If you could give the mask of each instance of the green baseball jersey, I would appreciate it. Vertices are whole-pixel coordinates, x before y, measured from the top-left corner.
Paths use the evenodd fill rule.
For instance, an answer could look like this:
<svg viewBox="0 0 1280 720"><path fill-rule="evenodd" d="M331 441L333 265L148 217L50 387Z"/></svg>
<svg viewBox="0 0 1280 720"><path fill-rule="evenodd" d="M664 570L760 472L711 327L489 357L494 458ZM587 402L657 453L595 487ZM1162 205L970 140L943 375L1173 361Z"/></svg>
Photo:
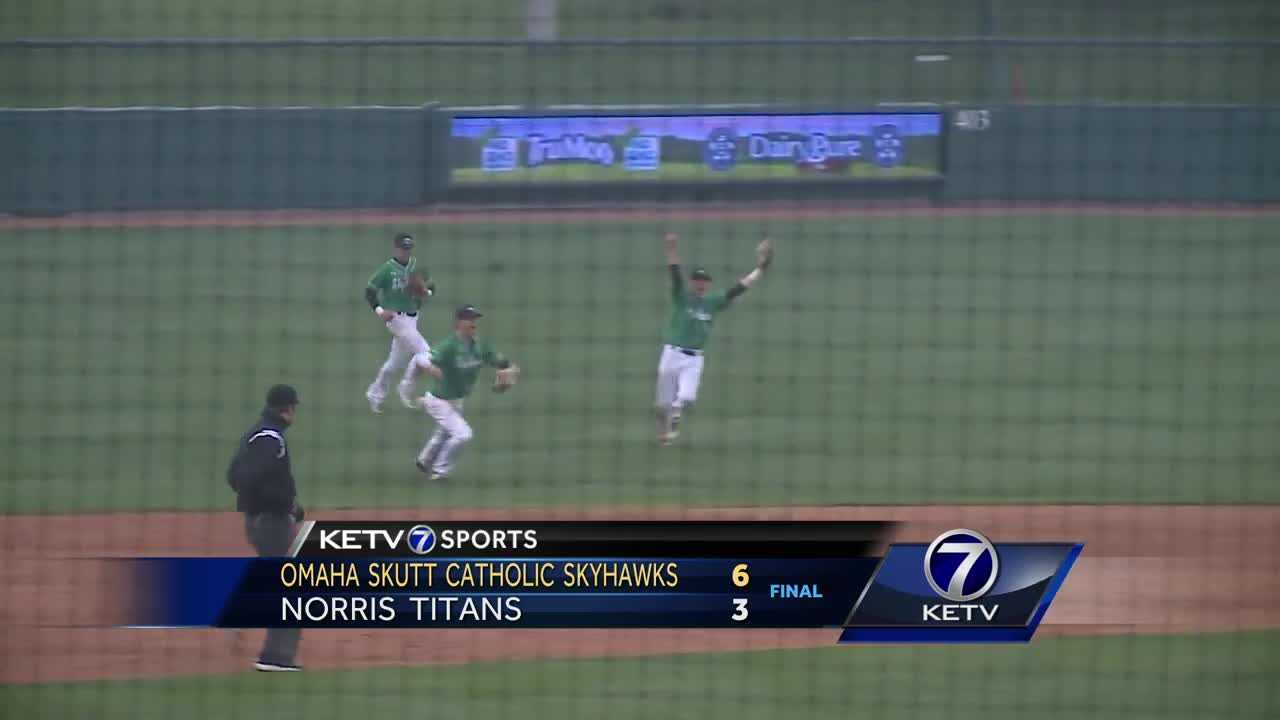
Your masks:
<svg viewBox="0 0 1280 720"><path fill-rule="evenodd" d="M467 339L454 334L433 345L431 351L431 362L442 371L443 377L434 381L431 394L438 398L448 400L457 400L466 397L474 387L482 366L499 367L506 364L506 359L486 341L478 338Z"/></svg>
<svg viewBox="0 0 1280 720"><path fill-rule="evenodd" d="M672 290L673 306L664 339L667 344L685 348L701 350L708 341L715 315L728 308L732 300L727 293L708 293L700 298L686 289L679 268L672 266Z"/></svg>
<svg viewBox="0 0 1280 720"><path fill-rule="evenodd" d="M410 276L418 272L416 258L410 257L407 265L402 265L394 258L390 258L375 270L368 282L368 287L373 289L378 293L380 305L386 309L398 312L416 312L421 308L422 300L410 294L407 289Z"/></svg>

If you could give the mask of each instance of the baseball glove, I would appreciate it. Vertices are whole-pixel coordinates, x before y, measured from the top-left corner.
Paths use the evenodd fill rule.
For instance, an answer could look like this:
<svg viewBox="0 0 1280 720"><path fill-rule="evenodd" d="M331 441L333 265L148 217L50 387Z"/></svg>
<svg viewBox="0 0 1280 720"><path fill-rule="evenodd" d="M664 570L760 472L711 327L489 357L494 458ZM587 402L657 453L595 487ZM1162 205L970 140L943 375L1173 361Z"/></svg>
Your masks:
<svg viewBox="0 0 1280 720"><path fill-rule="evenodd" d="M425 281L421 275L417 274L410 275L407 287L408 293L413 296L419 298L426 298L433 294L433 286Z"/></svg>
<svg viewBox="0 0 1280 720"><path fill-rule="evenodd" d="M771 264L773 260L774 254L772 243L769 239L765 239L758 245L756 250L757 258L757 266L762 270L767 269Z"/></svg>
<svg viewBox="0 0 1280 720"><path fill-rule="evenodd" d="M493 391L497 393L502 393L508 391L518 383L520 372L519 366L513 363L506 368L497 370L494 377Z"/></svg>

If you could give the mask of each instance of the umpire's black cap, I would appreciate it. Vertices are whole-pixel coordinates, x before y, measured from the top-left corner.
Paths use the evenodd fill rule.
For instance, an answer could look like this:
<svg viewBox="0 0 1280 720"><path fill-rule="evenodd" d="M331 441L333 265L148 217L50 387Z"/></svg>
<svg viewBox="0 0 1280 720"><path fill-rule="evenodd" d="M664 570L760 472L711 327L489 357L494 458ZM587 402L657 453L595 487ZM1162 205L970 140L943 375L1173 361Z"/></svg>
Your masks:
<svg viewBox="0 0 1280 720"><path fill-rule="evenodd" d="M691 278L695 280L702 280L711 281L712 277L709 271L703 267L696 267L691 274Z"/></svg>
<svg viewBox="0 0 1280 720"><path fill-rule="evenodd" d="M268 392L266 398L266 405L270 408L283 408L298 405L300 401L297 392L292 386L283 384L278 384L271 387Z"/></svg>
<svg viewBox="0 0 1280 720"><path fill-rule="evenodd" d="M394 247L398 249L404 249L409 250L413 249L415 245L414 238L409 233L400 233L395 236L393 243Z"/></svg>
<svg viewBox="0 0 1280 720"><path fill-rule="evenodd" d="M483 314L473 305L468 304L458 307L455 313L455 318L460 320L465 319L469 320L483 317Z"/></svg>

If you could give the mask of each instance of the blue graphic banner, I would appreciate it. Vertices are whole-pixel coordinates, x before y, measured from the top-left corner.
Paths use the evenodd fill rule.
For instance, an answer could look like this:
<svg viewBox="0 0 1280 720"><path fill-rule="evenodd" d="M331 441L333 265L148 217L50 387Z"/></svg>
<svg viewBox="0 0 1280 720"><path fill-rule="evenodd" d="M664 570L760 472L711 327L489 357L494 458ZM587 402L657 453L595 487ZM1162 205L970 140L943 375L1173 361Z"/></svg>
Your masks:
<svg viewBox="0 0 1280 720"><path fill-rule="evenodd" d="M635 628L840 628L839 642L1026 642L1032 637L1084 546L1073 543L993 543L978 531L954 528L926 544L889 544L882 557L875 556L893 529L889 523L815 522L407 522L367 523L349 522L302 522L286 558L149 558L116 561L131 577L133 616L128 624L143 627L433 628L438 627Z"/></svg>
<svg viewBox="0 0 1280 720"><path fill-rule="evenodd" d="M943 112L920 112L680 114L646 115L634 114L561 116L529 115L457 116L450 121L450 180L455 184L523 182L535 183L682 182L940 179L941 175L941 140L945 125Z"/></svg>
<svg viewBox="0 0 1280 720"><path fill-rule="evenodd" d="M1083 547L1079 544L992 544L976 531L952 530L929 544L894 544L854 607L839 641L844 642L1025 642L1031 639Z"/></svg>
<svg viewBox="0 0 1280 720"><path fill-rule="evenodd" d="M450 558L414 560L399 558L346 560L292 559L156 558L130 561L141 601L130 625L164 627L318 627L341 628L414 627L668 628L673 627L838 627L878 562L874 557L833 560L618 558Z"/></svg>

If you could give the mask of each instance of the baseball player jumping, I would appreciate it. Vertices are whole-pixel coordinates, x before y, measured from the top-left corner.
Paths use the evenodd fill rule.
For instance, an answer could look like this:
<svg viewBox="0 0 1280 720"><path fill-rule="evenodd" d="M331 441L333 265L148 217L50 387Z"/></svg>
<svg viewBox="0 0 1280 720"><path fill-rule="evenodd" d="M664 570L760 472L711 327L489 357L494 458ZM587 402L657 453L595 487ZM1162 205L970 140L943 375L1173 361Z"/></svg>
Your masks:
<svg viewBox="0 0 1280 720"><path fill-rule="evenodd" d="M655 402L659 443L669 446L677 437L683 411L696 400L704 363L703 351L709 337L715 315L727 309L733 301L759 280L773 261L772 241L765 239L757 246L757 266L724 293L710 293L712 277L705 268L695 268L690 276L689 289L685 285L677 249L678 235L669 232L663 241L671 277L673 306L664 339L665 343L660 359L657 376Z"/></svg>
<svg viewBox="0 0 1280 720"><path fill-rule="evenodd" d="M415 239L409 234L402 233L395 236L393 243L393 255L372 274L365 289L365 299L392 336L389 355L365 393L370 409L376 414L380 414L393 375L405 371L398 388L403 404L412 407L412 387L411 374L405 366L412 367L411 358L428 353L430 348L417 327L418 314L426 298L434 294L434 285L427 282L425 274L419 271L416 258L412 254Z"/></svg>
<svg viewBox="0 0 1280 720"><path fill-rule="evenodd" d="M434 377L433 388L417 401L436 424L436 429L415 460L417 468L434 480L445 480L454 467L463 445L473 438L472 428L462 415L464 399L469 395L483 366L498 368L493 386L494 392L503 392L515 385L520 372L519 367L493 348L488 342L477 337L477 320L483 315L473 305L464 305L455 311L455 333L436 344L428 354L415 356L410 363L409 376L411 383L422 371Z"/></svg>

